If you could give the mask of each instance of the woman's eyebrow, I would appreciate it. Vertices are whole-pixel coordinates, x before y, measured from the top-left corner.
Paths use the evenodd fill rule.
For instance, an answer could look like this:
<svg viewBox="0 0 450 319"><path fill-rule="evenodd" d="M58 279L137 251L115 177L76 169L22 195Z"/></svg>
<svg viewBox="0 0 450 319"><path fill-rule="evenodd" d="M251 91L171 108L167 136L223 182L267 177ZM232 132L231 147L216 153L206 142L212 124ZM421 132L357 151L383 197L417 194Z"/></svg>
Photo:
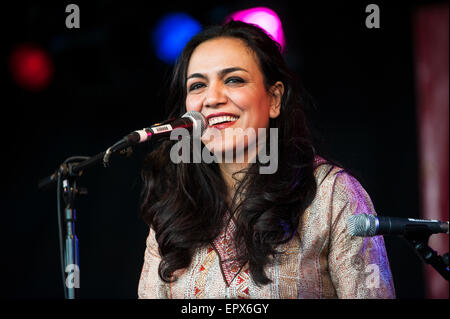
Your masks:
<svg viewBox="0 0 450 319"><path fill-rule="evenodd" d="M248 73L248 71L240 67L229 67L231 68L227 68L220 70L218 73L220 78L221 77L222 77L229 73L237 71L243 71ZM194 73L190 75L189 75L186 80L188 80L192 78L200 78L205 79L207 78L204 74L200 73Z"/></svg>

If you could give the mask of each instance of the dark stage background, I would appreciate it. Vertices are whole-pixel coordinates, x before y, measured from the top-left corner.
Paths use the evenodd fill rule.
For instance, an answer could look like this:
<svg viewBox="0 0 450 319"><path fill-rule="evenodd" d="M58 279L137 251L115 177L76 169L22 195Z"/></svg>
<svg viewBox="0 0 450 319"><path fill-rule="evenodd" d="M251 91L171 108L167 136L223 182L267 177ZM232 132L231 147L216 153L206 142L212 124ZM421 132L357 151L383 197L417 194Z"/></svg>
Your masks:
<svg viewBox="0 0 450 319"><path fill-rule="evenodd" d="M6 50L2 63L5 78L2 108L3 144L1 244L2 298L63 298L58 246L55 186L40 192L37 188L38 181L53 172L64 159L73 155L93 155L102 151L127 133L163 120L167 81L170 77L171 67L156 58L150 40L150 32L158 19L169 11L186 11L204 25L221 23L226 15L234 11L256 6L269 6L281 17L287 40L286 59L311 95L315 106L307 111L318 143L322 151L352 170L371 197L379 215L420 218L412 28L411 13L422 2L352 1L310 4L275 1L245 1L202 2L140 2L74 1L80 8L81 29L67 29L65 25L67 1L23 1L4 7L4 41ZM86 171L78 182L89 190L89 195L78 199L76 233L79 239L82 298L136 298L148 228L138 216L140 184L139 168L147 146L138 148L131 158L113 158L111 167L106 169L99 166ZM12 79L7 58L15 46L24 42L36 43L49 52L54 64L54 74L49 87L39 92L31 92L18 86ZM396 237L385 237L386 245L398 298L424 298L423 264L404 240ZM380 6L381 29L369 29L365 27L366 7L371 2Z"/></svg>

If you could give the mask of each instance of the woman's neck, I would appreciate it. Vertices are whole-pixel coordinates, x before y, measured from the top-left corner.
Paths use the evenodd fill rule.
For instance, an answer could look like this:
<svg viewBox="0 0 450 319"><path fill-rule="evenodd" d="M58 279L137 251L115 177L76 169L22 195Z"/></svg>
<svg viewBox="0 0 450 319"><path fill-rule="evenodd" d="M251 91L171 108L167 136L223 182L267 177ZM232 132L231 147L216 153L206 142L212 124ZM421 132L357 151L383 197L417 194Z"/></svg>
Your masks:
<svg viewBox="0 0 450 319"><path fill-rule="evenodd" d="M235 192L237 188L238 184L242 180L245 175L245 172L237 173L238 172L248 167L249 167L250 163L254 162L256 157L257 151L257 147L250 153L248 147L240 158L234 157L233 162L229 162L223 161L219 163L219 167L223 178L227 186L228 192L228 199L230 204L233 198ZM234 178L232 177L234 173Z"/></svg>
<svg viewBox="0 0 450 319"><path fill-rule="evenodd" d="M219 166L222 176L223 177L228 189L229 195L233 196L236 186L237 182L242 180L243 176L246 173L241 173L235 174L249 165L248 163L219 163ZM233 174L235 173L234 177L233 179Z"/></svg>

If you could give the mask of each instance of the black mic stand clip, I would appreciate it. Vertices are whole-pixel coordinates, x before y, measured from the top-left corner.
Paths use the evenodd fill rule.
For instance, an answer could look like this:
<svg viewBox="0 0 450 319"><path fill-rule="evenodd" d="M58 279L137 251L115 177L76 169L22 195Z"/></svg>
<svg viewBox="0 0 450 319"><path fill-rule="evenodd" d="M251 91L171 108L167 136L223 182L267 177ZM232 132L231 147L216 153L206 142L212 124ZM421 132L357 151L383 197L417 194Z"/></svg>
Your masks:
<svg viewBox="0 0 450 319"><path fill-rule="evenodd" d="M421 259L427 264L431 265L443 278L449 281L449 268L448 253L444 254L444 256L440 256L436 251L429 247L428 243L429 239L432 234L427 227L422 227L411 227L407 229L405 235L403 236L412 246Z"/></svg>

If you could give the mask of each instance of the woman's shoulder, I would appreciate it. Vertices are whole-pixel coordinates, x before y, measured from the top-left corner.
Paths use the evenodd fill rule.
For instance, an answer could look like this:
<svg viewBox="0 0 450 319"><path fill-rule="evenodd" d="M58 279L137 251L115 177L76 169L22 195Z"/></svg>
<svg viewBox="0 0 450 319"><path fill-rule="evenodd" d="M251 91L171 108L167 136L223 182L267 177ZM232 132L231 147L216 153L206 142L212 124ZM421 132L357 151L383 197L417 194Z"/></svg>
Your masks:
<svg viewBox="0 0 450 319"><path fill-rule="evenodd" d="M323 230L315 232L315 234L330 234L332 229L334 231L339 227L338 233L344 232L348 218L352 215L361 213L370 214L376 214L372 201L368 194L355 177L342 167L336 164L319 157L315 158L315 168L314 173L317 185L316 194L312 202L303 215L299 233L304 234L307 229Z"/></svg>
<svg viewBox="0 0 450 319"><path fill-rule="evenodd" d="M331 162L319 156L316 156L314 162L314 173L317 185L317 193L323 196L328 195L334 199L332 200L341 200L351 202L368 201L369 197L367 193L361 184L349 171L337 164Z"/></svg>
<svg viewBox="0 0 450 319"><path fill-rule="evenodd" d="M314 159L313 168L314 166L314 175L318 186L324 183L328 183L333 182L338 175L342 173L346 173L344 169L340 165L333 163L326 159L318 155L316 155Z"/></svg>

